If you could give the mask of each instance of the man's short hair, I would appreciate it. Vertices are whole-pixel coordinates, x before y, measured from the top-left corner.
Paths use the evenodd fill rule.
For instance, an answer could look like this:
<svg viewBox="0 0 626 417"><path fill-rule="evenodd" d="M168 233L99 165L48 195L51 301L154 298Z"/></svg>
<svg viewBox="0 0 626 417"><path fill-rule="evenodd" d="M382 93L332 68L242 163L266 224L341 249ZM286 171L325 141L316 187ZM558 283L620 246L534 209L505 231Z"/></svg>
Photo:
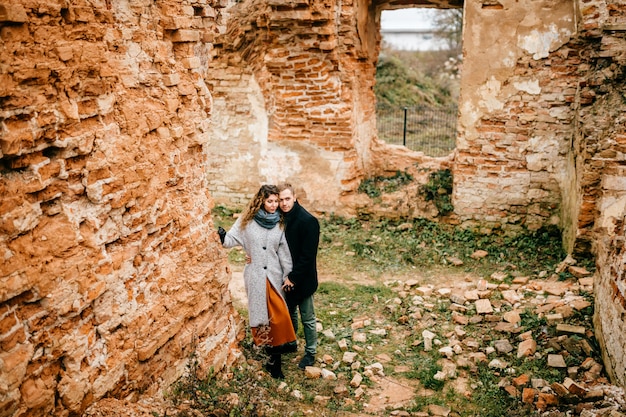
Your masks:
<svg viewBox="0 0 626 417"><path fill-rule="evenodd" d="M292 185L289 183L281 183L283 184L279 184L278 187L279 192L281 192L288 189L288 191L289 189L294 196L295 194L295 192Z"/></svg>

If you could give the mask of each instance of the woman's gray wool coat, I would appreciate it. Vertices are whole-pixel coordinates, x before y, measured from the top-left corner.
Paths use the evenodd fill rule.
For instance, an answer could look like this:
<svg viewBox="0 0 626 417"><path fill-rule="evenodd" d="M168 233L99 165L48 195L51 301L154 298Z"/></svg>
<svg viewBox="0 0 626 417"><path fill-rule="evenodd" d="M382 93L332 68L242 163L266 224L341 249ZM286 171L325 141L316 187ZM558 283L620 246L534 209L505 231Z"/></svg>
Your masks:
<svg viewBox="0 0 626 417"><path fill-rule="evenodd" d="M266 284L265 277L269 279L272 285L285 300L285 295L282 289L283 282L292 269L292 259L284 233L284 229L278 223L272 230L261 227L252 219L244 229L240 228L242 217L239 217L233 226L226 234L223 245L226 249L241 245L248 256L251 258L251 263L246 264L244 270L244 280L248 301L248 307L250 326L255 327L262 325L269 325L269 320L267 307Z"/></svg>

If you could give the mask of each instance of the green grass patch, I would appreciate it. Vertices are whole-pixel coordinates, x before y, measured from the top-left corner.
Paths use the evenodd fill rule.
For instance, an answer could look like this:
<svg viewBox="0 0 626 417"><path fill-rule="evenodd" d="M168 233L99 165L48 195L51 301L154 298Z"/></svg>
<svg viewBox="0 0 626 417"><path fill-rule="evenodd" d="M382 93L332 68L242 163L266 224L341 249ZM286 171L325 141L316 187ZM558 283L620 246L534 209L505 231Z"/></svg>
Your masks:
<svg viewBox="0 0 626 417"><path fill-rule="evenodd" d="M391 193L398 190L402 186L411 182L413 178L409 173L397 171L394 176L386 177L381 176L367 179L364 179L360 184L358 188L358 192L367 194L371 198L375 198L379 197L384 193Z"/></svg>
<svg viewBox="0 0 626 417"><path fill-rule="evenodd" d="M496 417L509 416L513 417L532 416L532 411L521 406L519 402L513 399L498 386L501 378L494 374L493 370L488 368L486 364L482 363L478 365L477 378L477 387L472 394L471 402L468 406L468 411L473 410L466 416Z"/></svg>
<svg viewBox="0 0 626 417"><path fill-rule="evenodd" d="M446 215L450 213L454 210L451 199L453 183L452 174L449 169L432 172L429 176L429 181L421 187L420 191L425 195L426 201L432 201L441 215Z"/></svg>
<svg viewBox="0 0 626 417"><path fill-rule="evenodd" d="M467 229L460 229L422 219L403 220L377 219L347 219L333 216L321 220L321 241L319 251L319 260L325 268L350 275L361 272L375 275L390 272L409 272L415 268L448 266L451 256L463 260L463 266L457 267L467 272L482 272L490 274L499 269L509 268L513 265L517 273L526 275L536 273L551 267L562 260L565 255L558 230L547 228L512 236L494 234L488 235L479 234ZM481 259L475 259L470 256L478 249L488 251L488 256Z"/></svg>
<svg viewBox="0 0 626 417"><path fill-rule="evenodd" d="M436 362L441 358L437 352L430 355L425 352L421 352L414 356L412 372L409 373L408 376L419 380L424 387L428 389L432 389L437 391L442 389L445 385L445 381L435 379L435 375L443 368Z"/></svg>

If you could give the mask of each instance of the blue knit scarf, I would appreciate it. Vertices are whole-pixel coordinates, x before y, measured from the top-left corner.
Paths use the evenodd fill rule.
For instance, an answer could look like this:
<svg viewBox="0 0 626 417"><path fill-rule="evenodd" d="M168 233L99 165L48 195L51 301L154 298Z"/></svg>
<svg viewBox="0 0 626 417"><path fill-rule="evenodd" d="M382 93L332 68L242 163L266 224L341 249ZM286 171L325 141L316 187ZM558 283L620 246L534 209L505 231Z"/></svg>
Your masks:
<svg viewBox="0 0 626 417"><path fill-rule="evenodd" d="M262 207L257 212L254 217L255 222L266 229L270 229L274 228L276 224L280 221L280 215L278 211L271 213L266 212Z"/></svg>

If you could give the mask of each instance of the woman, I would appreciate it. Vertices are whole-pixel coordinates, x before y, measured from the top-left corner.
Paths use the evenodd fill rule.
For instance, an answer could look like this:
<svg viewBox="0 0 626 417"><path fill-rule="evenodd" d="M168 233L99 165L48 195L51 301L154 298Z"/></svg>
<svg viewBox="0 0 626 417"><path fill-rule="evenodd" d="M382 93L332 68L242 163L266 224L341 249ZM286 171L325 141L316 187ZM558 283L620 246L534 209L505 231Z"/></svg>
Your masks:
<svg viewBox="0 0 626 417"><path fill-rule="evenodd" d="M279 200L279 192L277 187L272 185L263 185L249 204L245 212L237 220L228 233L221 227L217 230L224 248L242 246L250 262L244 266L244 280L248 301L248 313L254 344L265 347L270 356L266 368L274 378L284 378L282 371L281 345L295 341L296 337L285 300L285 295L282 288L285 280L292 268L292 260L286 240L281 216L278 210Z"/></svg>

